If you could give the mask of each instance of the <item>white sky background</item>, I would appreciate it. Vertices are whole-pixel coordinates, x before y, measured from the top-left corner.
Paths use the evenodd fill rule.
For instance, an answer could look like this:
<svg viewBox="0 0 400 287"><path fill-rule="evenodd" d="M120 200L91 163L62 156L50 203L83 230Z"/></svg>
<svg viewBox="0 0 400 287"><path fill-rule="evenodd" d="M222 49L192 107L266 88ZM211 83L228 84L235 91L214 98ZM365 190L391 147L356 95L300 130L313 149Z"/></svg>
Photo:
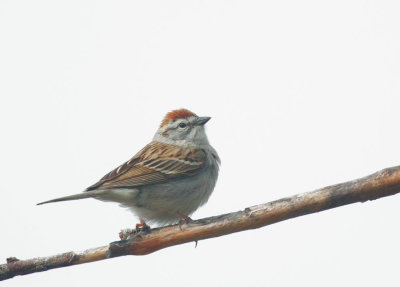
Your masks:
<svg viewBox="0 0 400 287"><path fill-rule="evenodd" d="M134 226L138 219L116 205L90 200L75 201L36 207L37 202L79 192L128 159L150 141L165 113L172 109L185 107L201 115L214 117L207 125L209 138L222 160L219 182L207 205L193 215L195 219L224 213L367 175L383 168L400 164L399 106L400 100L400 3L395 1L51 1L2 1L0 5L0 118L1 125L0 202L1 233L0 260L13 256L23 259L100 246L116 240L120 229ZM398 286L400 195L362 204L356 204L283 222L264 228L200 242L196 250L193 243L165 249L147 256L119 258L19 277L3 282L1 286L77 286L89 283L98 286L149 285L178 286L210 286L222 283L227 286L339 286Z"/></svg>

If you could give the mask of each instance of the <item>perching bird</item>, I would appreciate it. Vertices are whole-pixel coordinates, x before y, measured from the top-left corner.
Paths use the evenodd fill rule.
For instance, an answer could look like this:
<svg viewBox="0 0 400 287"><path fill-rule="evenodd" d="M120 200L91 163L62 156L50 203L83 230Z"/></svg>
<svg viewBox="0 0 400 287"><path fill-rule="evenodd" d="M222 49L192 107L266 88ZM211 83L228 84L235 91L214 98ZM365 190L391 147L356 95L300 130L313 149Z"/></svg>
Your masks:
<svg viewBox="0 0 400 287"><path fill-rule="evenodd" d="M100 181L89 187L82 193L46 201L38 204L87 198L93 198L104 201L116 202L129 209L140 218L141 224L152 223L163 225L177 222L181 219L188 219L191 214L208 201L217 181L220 160L216 151L209 143L205 131L204 125L209 121L211 117L200 117L186 109L170 111L164 118L152 141L128 161L104 176Z"/></svg>

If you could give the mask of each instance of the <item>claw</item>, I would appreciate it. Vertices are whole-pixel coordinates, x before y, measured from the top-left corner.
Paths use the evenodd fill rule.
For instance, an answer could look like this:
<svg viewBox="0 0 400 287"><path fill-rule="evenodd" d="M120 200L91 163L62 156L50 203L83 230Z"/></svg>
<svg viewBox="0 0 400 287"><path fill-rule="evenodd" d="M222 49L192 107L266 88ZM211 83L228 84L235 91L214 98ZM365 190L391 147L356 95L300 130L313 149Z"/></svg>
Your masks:
<svg viewBox="0 0 400 287"><path fill-rule="evenodd" d="M185 215L178 212L179 217L181 217L181 220L179 222L179 227L182 232L182 225L184 224L191 223L189 222L193 221L190 217Z"/></svg>
<svg viewBox="0 0 400 287"><path fill-rule="evenodd" d="M146 224L142 218L140 218L140 223L136 224L136 225L135 229L125 229L120 231L119 236L121 240L125 240L130 239L134 237L141 237L141 234L139 233L147 232L151 229L149 225Z"/></svg>
<svg viewBox="0 0 400 287"><path fill-rule="evenodd" d="M150 226L149 226L146 224L139 223L141 224L136 224L136 229L135 227L136 233L137 233L150 230L151 229Z"/></svg>
<svg viewBox="0 0 400 287"><path fill-rule="evenodd" d="M136 234L136 230L132 229L124 229L119 232L119 238L122 240L126 240L130 238L132 236Z"/></svg>
<svg viewBox="0 0 400 287"><path fill-rule="evenodd" d="M146 231L150 230L150 226L145 223L145 222L141 217L140 219L140 223L138 224L136 224L136 232L138 233L142 231Z"/></svg>

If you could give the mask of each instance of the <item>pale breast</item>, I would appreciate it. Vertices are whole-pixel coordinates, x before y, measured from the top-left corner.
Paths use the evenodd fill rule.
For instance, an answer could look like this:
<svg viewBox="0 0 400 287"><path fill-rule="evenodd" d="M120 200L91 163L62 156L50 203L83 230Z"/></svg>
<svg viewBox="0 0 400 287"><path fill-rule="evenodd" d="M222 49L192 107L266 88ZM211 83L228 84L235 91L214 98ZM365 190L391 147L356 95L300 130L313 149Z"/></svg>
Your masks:
<svg viewBox="0 0 400 287"><path fill-rule="evenodd" d="M150 222L167 223L172 223L177 222L180 218L179 214L189 216L201 206L207 202L214 189L218 177L219 165L219 160L218 156L214 150L210 150L207 154L207 163L200 173L193 176L185 178L172 180L165 183L146 186L141 187L139 192L131 205L127 206L131 208L134 213Z"/></svg>

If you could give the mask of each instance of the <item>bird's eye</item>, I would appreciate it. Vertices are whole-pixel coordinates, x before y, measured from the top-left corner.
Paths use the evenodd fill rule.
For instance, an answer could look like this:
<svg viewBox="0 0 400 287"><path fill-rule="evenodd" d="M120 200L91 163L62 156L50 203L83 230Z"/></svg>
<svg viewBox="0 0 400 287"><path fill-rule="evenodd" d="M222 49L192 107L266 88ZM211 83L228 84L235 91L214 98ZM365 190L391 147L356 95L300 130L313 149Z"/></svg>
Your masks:
<svg viewBox="0 0 400 287"><path fill-rule="evenodd" d="M185 123L181 122L178 126L180 127L178 128L185 128L187 125Z"/></svg>

